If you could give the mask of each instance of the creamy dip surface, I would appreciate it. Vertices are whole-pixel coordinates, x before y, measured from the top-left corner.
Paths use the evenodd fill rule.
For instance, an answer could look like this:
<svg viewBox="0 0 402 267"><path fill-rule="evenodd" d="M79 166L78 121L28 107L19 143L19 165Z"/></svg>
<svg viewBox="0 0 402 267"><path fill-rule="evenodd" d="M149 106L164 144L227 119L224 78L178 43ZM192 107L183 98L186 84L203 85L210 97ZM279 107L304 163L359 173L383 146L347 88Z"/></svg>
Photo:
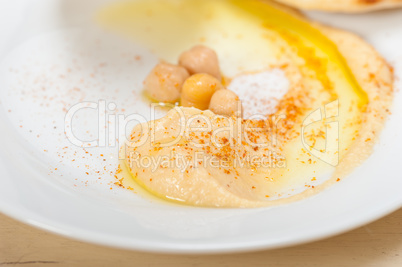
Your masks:
<svg viewBox="0 0 402 267"><path fill-rule="evenodd" d="M162 59L173 62L182 51L195 44L201 43L213 48L218 54L224 79L224 85L236 92L243 103L243 118L219 116L208 110L178 107L171 110L161 119L138 125L133 130L127 144L122 149L126 164L136 182L158 197L191 205L207 207L259 207L294 201L318 192L329 185L339 181L369 156L388 113L392 100L392 71L376 51L359 38L351 34L317 25L313 25L297 14L287 14L282 8L271 3L256 1L224 0L220 1L180 0L176 1L142 1L115 3L100 12L98 20L104 27L129 37L149 47Z"/></svg>

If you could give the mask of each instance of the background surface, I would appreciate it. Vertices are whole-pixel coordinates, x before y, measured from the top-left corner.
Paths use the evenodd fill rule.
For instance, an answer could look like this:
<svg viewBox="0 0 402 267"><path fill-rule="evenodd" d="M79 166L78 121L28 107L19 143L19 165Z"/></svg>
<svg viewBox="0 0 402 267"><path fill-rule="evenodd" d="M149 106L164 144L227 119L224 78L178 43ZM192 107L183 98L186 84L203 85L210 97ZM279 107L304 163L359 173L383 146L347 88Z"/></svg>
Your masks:
<svg viewBox="0 0 402 267"><path fill-rule="evenodd" d="M178 266L228 266L232 267L243 266L326 266L379 266L383 267L394 266L402 266L402 208L400 210L378 221L348 233L325 240L291 248L251 253L203 256L154 254L120 250L93 245L75 241L44 232L18 222L0 214L0 266L112 266Z"/></svg>

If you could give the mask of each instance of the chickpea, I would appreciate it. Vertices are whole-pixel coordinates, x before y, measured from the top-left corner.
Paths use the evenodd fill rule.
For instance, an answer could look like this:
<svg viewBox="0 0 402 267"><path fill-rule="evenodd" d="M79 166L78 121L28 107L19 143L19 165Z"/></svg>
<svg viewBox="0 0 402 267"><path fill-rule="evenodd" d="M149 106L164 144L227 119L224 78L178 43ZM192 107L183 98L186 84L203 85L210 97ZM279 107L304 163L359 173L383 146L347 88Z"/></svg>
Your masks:
<svg viewBox="0 0 402 267"><path fill-rule="evenodd" d="M181 105L185 107L194 107L199 109L204 110L208 109L211 98L214 93L219 90L224 89L223 85L214 77L208 74L195 74L186 80L184 84L182 89L181 100Z"/></svg>
<svg viewBox="0 0 402 267"><path fill-rule="evenodd" d="M232 91L227 89L223 90L220 90L214 93L214 94L211 99L209 107L209 110L219 115L230 116L234 115L240 117L242 116L242 106L238 96Z"/></svg>
<svg viewBox="0 0 402 267"><path fill-rule="evenodd" d="M144 88L147 94L156 101L173 103L180 99L180 95L182 86L186 79L190 76L186 69L181 66L174 65L166 63L159 63L151 72L148 76L144 82Z"/></svg>
<svg viewBox="0 0 402 267"><path fill-rule="evenodd" d="M179 64L187 69L191 75L199 73L206 73L211 75L221 81L222 77L221 76L218 57L215 51L205 46L201 45L197 45L189 50L182 53L179 59Z"/></svg>

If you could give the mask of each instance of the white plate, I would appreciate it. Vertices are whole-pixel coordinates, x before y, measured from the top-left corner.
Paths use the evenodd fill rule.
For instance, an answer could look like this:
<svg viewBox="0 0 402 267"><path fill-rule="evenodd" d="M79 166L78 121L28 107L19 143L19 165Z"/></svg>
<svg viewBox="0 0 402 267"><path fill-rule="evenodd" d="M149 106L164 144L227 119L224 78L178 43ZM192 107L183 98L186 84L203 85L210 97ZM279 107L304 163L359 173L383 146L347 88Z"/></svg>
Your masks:
<svg viewBox="0 0 402 267"><path fill-rule="evenodd" d="M114 42L88 29L94 10L105 1L53 0L19 0L15 1L1 1L0 18L0 98L1 102L0 111L0 211L21 221L46 230L80 240L116 247L148 251L183 253L212 253L242 251L289 246L327 237L352 229L384 216L402 206L402 166L400 162L402 147L402 96L398 90L391 116L373 155L346 179L316 196L291 204L271 208L251 209L208 209L169 205L142 197L130 191L108 186L109 182L114 182L113 173L116 167L118 146L106 149L90 148L85 151L70 144L64 134L65 109L82 100L97 102L102 98L108 103L113 102L120 113L147 112L147 104L139 104L141 80L158 59L145 49L126 42ZM363 15L335 15L312 13L313 17L330 24L354 31L362 35L371 43L394 65L397 77L402 75L402 9ZM95 112L77 113L78 119L73 126L75 133L90 140L95 138L92 131L96 126L91 118L97 118ZM136 60L136 55L141 55L141 60ZM401 86L398 79L397 88Z"/></svg>

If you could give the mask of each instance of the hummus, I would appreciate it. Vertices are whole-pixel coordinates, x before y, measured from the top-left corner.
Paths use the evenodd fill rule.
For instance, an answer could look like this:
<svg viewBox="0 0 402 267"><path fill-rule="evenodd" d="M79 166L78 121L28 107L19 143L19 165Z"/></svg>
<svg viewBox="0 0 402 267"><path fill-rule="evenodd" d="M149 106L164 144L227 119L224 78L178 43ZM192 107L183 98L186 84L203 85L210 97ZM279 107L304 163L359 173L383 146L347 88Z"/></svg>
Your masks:
<svg viewBox="0 0 402 267"><path fill-rule="evenodd" d="M286 77L289 87L288 91L275 101L275 108L267 107L264 116L242 118L219 116L211 112L190 108L177 107L170 111L161 119L138 125L134 129L130 137L130 142L123 147L124 160L135 180L155 196L196 206L215 207L260 207L293 201L313 194L342 179L370 155L387 116L392 101L393 77L391 69L372 47L353 34L319 25L314 25L297 14L291 14L272 3L240 0L210 1L189 0L185 1L168 1L138 2L115 6L100 14L100 19L105 26L140 40L165 59L171 61L186 48L198 42L202 42L215 49L220 57L222 69L227 87L241 75L281 72L280 77ZM258 99L267 94L255 95L259 105L265 102ZM144 19L145 23L138 29L138 19Z"/></svg>

